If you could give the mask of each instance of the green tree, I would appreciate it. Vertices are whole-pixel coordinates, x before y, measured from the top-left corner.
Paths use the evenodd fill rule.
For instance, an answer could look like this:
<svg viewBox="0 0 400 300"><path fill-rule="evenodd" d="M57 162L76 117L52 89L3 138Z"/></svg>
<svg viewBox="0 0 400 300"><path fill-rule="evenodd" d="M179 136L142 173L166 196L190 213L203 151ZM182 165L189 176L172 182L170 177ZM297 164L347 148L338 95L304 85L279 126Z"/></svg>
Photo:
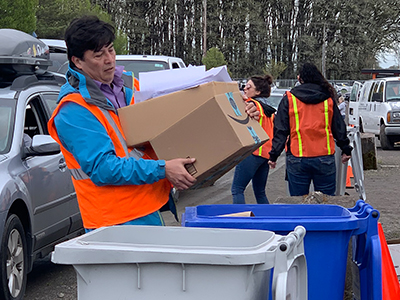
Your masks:
<svg viewBox="0 0 400 300"><path fill-rule="evenodd" d="M0 0L0 28L8 28L20 30L27 33L32 34L36 29L36 21L35 17L36 9L38 4L38 0Z"/></svg>
<svg viewBox="0 0 400 300"><path fill-rule="evenodd" d="M274 79L274 80L278 78L284 72L287 67L285 63L284 62L280 62L272 61L268 64L267 63L264 69L264 74L270 74Z"/></svg>
<svg viewBox="0 0 400 300"><path fill-rule="evenodd" d="M104 21L113 24L111 17L108 13L102 10L100 6L91 3L90 0L39 0L39 5L37 11L37 34L39 38L44 38L63 39L64 37L65 30L71 21L75 18L85 15L95 15ZM116 39L114 44L117 54L127 54L127 37L117 29L116 35Z"/></svg>
<svg viewBox="0 0 400 300"><path fill-rule="evenodd" d="M205 56L203 57L202 62L206 67L207 71L208 70L212 68L222 66L227 64L224 57L223 53L217 48L216 47L212 47L212 48L208 50Z"/></svg>

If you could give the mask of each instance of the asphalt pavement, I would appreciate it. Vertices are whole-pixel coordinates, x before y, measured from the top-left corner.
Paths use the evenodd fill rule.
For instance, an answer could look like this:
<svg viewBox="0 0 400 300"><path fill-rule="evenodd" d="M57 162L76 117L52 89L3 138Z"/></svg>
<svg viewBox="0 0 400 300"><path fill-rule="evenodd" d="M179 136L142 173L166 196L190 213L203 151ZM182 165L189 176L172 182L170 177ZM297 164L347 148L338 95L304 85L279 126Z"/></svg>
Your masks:
<svg viewBox="0 0 400 300"><path fill-rule="evenodd" d="M367 202L380 212L380 220L387 240L400 238L400 181L400 146L397 146L393 151L382 151L378 146L377 153L378 170L364 171L364 185L367 197ZM72 266L52 264L49 256L35 263L34 269L28 276L28 283L25 300L51 300L58 299L77 300L76 274ZM183 213L186 206L195 206L205 204L228 204L232 202L230 190L233 174L233 169L218 180L213 186L193 191L185 191L180 193L178 205L179 214ZM284 177L284 156L278 160L278 167L270 172L267 185L267 196L272 204L276 199L287 197L287 189ZM170 212L164 212L163 215L168 226L180 226L180 223L175 221ZM245 192L247 204L257 203L250 185ZM345 190L349 199L358 200L358 194L353 187Z"/></svg>

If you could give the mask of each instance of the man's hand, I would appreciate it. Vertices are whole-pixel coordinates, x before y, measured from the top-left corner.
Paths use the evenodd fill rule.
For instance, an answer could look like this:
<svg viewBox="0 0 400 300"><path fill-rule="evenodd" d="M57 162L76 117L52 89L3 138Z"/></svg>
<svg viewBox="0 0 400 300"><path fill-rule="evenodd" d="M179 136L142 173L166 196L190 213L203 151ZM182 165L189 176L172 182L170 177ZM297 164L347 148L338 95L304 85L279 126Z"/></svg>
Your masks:
<svg viewBox="0 0 400 300"><path fill-rule="evenodd" d="M260 113L257 109L256 105L253 102L249 101L250 102L246 102L245 112L252 118L258 121L260 117Z"/></svg>
<svg viewBox="0 0 400 300"><path fill-rule="evenodd" d="M176 189L180 190L184 190L189 188L197 181L194 177L188 173L185 167L186 164L190 164L195 162L195 158L190 158L184 159L178 158L180 159L175 159L167 161L165 167L166 177Z"/></svg>
<svg viewBox="0 0 400 300"><path fill-rule="evenodd" d="M347 161L352 157L343 153L341 157L341 160L343 164L347 162Z"/></svg>
<svg viewBox="0 0 400 300"><path fill-rule="evenodd" d="M273 162L269 160L268 163L271 169L274 169L275 168L277 163L275 162Z"/></svg>

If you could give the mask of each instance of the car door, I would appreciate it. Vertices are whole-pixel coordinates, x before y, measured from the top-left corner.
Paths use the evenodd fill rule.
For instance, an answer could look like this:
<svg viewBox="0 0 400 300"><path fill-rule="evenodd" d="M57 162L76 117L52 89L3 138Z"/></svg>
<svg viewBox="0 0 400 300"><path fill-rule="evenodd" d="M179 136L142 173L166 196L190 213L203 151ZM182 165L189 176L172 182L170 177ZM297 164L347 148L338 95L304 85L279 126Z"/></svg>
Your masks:
<svg viewBox="0 0 400 300"><path fill-rule="evenodd" d="M357 81L356 80L353 84L350 95L349 104L349 124L352 125L359 126L359 97L360 91L362 87L362 83Z"/></svg>
<svg viewBox="0 0 400 300"><path fill-rule="evenodd" d="M76 226L81 226L80 216L75 194L70 175L66 167L64 158L61 153L54 155L29 157L25 159L24 163L28 171L29 179L28 187L32 205L33 213L33 233L35 236L35 242L34 249L36 250L50 243L63 238ZM26 105L25 116L24 133L29 135L32 139L36 134L48 134L47 127L47 122L49 118L48 110L44 97L50 97L57 98L57 93L47 93L46 95L38 94L32 95Z"/></svg>
<svg viewBox="0 0 400 300"><path fill-rule="evenodd" d="M374 81L371 86L369 90L366 107L363 119L364 124L363 124L365 132L369 132L372 133L374 128L374 120L373 116L374 102L374 95L378 95L379 81Z"/></svg>
<svg viewBox="0 0 400 300"><path fill-rule="evenodd" d="M368 118L367 112L368 104L368 100L371 89L373 82L374 81L366 81L363 86L360 92L358 110L359 115L359 119L360 125L359 123L360 129L361 131L365 131L365 119Z"/></svg>
<svg viewBox="0 0 400 300"><path fill-rule="evenodd" d="M380 121L383 115L384 101L385 82L384 80L380 80L377 87L377 91L373 96L373 98L371 104L371 124L370 122L371 131L376 134L379 134L380 128Z"/></svg>

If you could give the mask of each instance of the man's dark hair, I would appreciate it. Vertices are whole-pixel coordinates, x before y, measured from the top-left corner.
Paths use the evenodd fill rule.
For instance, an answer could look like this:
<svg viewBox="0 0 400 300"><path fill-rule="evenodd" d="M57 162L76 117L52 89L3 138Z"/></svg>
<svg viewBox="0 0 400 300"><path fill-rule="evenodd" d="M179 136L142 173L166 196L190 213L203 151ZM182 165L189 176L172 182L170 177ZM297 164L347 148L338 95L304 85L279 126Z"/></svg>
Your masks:
<svg viewBox="0 0 400 300"><path fill-rule="evenodd" d="M300 69L299 74L302 83L312 83L317 84L323 87L329 93L331 98L332 98L335 102L337 98L336 91L332 85L328 82L319 70L314 64L310 63L304 63Z"/></svg>
<svg viewBox="0 0 400 300"><path fill-rule="evenodd" d="M65 41L67 46L68 58L71 64L72 55L83 60L84 54L87 50L91 50L95 52L100 51L103 47L111 44L115 39L115 28L110 24L100 20L97 16L83 16L83 17L72 20L65 33Z"/></svg>
<svg viewBox="0 0 400 300"><path fill-rule="evenodd" d="M272 76L267 74L268 75L261 76L255 75L250 77L249 80L250 80L254 83L256 90L260 92L261 93L257 96L260 97L266 97L266 98L270 96L271 88L272 82L273 84L273 80Z"/></svg>

